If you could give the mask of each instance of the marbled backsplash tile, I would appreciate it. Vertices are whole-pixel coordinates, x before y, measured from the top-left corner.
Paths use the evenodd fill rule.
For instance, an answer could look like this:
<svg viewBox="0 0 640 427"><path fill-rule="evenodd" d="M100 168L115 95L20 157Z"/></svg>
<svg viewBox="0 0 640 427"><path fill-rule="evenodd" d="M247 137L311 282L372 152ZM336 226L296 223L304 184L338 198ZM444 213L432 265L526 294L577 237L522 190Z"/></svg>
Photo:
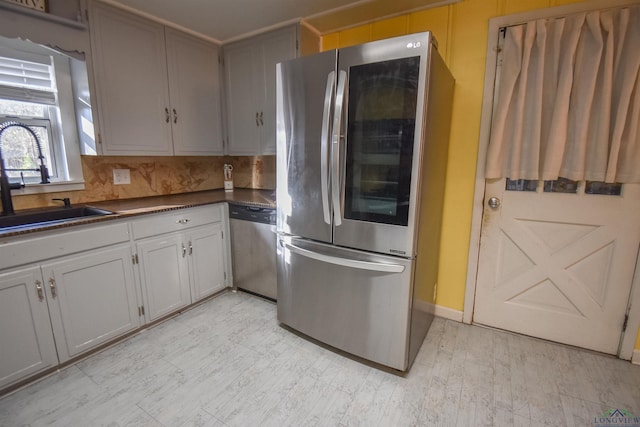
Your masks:
<svg viewBox="0 0 640 427"><path fill-rule="evenodd" d="M228 163L233 165L234 186L240 188L267 189L276 189L276 165L275 156L236 156L234 157L226 157Z"/></svg>
<svg viewBox="0 0 640 427"><path fill-rule="evenodd" d="M223 188L223 164L228 163L233 165L234 186L238 188L275 189L275 156L265 156L173 157L150 157L94 156L82 156L82 161L85 184L85 190L54 193L23 195L14 195L13 200L15 209L23 209L53 205L51 198L69 197L74 204L108 200L122 199L219 189ZM130 169L131 184L121 185L113 185L113 169Z"/></svg>

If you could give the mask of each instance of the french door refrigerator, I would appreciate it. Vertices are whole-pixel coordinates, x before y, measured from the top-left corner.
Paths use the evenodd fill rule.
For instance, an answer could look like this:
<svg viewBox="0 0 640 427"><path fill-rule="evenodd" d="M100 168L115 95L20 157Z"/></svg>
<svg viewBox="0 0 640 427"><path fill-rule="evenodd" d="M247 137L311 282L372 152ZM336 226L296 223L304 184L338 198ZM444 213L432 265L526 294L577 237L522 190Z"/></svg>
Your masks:
<svg viewBox="0 0 640 427"><path fill-rule="evenodd" d="M426 32L325 52L280 63L277 67L277 144L278 318L281 323L319 341L367 360L402 371L409 368L421 345L433 318L450 118L454 80L440 56L431 33Z"/></svg>

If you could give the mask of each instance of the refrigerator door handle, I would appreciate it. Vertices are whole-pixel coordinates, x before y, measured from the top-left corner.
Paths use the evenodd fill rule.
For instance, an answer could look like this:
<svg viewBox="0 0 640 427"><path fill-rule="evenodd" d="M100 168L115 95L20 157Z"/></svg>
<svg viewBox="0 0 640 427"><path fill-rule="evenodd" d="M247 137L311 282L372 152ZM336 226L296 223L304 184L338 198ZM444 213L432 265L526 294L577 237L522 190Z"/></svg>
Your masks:
<svg viewBox="0 0 640 427"><path fill-rule="evenodd" d="M281 240L281 245L296 254L320 261L342 266L372 271L394 273L402 273L405 269L404 265L394 264L390 264L357 260L346 258L336 257L316 252L296 246L290 243Z"/></svg>
<svg viewBox="0 0 640 427"><path fill-rule="evenodd" d="M346 82L347 75L346 71L342 70L339 73L335 105L332 133L332 146L331 150L332 162L332 178L331 182L332 192L332 198L334 218L334 225L338 226L342 224L342 209L340 197L340 150L341 128L342 115Z"/></svg>
<svg viewBox="0 0 640 427"><path fill-rule="evenodd" d="M330 124L331 105L334 89L335 91L335 71L331 71L328 75L326 85L322 123L321 142L321 192L323 212L324 222L331 225L331 214L329 206L329 162Z"/></svg>

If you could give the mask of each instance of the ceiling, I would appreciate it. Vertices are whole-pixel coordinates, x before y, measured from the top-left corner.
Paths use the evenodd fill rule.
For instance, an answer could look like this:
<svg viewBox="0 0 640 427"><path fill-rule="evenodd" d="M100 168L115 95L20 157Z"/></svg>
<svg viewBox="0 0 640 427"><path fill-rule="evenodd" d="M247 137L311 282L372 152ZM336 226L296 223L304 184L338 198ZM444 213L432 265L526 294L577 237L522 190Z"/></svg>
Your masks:
<svg viewBox="0 0 640 427"><path fill-rule="evenodd" d="M120 5L143 14L193 31L220 43L232 41L272 28L296 21L303 20L316 29L319 33L324 34L375 20L429 7L452 3L459 0L177 0L105 0L110 3Z"/></svg>

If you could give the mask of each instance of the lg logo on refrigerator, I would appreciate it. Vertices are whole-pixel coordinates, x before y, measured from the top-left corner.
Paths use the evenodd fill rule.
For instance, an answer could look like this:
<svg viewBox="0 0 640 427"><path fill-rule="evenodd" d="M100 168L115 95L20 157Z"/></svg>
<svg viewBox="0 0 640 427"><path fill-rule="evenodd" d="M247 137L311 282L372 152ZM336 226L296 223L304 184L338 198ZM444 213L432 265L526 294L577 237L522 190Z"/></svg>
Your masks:
<svg viewBox="0 0 640 427"><path fill-rule="evenodd" d="M409 42L406 47L410 49L413 48L413 49L422 47L420 42Z"/></svg>

